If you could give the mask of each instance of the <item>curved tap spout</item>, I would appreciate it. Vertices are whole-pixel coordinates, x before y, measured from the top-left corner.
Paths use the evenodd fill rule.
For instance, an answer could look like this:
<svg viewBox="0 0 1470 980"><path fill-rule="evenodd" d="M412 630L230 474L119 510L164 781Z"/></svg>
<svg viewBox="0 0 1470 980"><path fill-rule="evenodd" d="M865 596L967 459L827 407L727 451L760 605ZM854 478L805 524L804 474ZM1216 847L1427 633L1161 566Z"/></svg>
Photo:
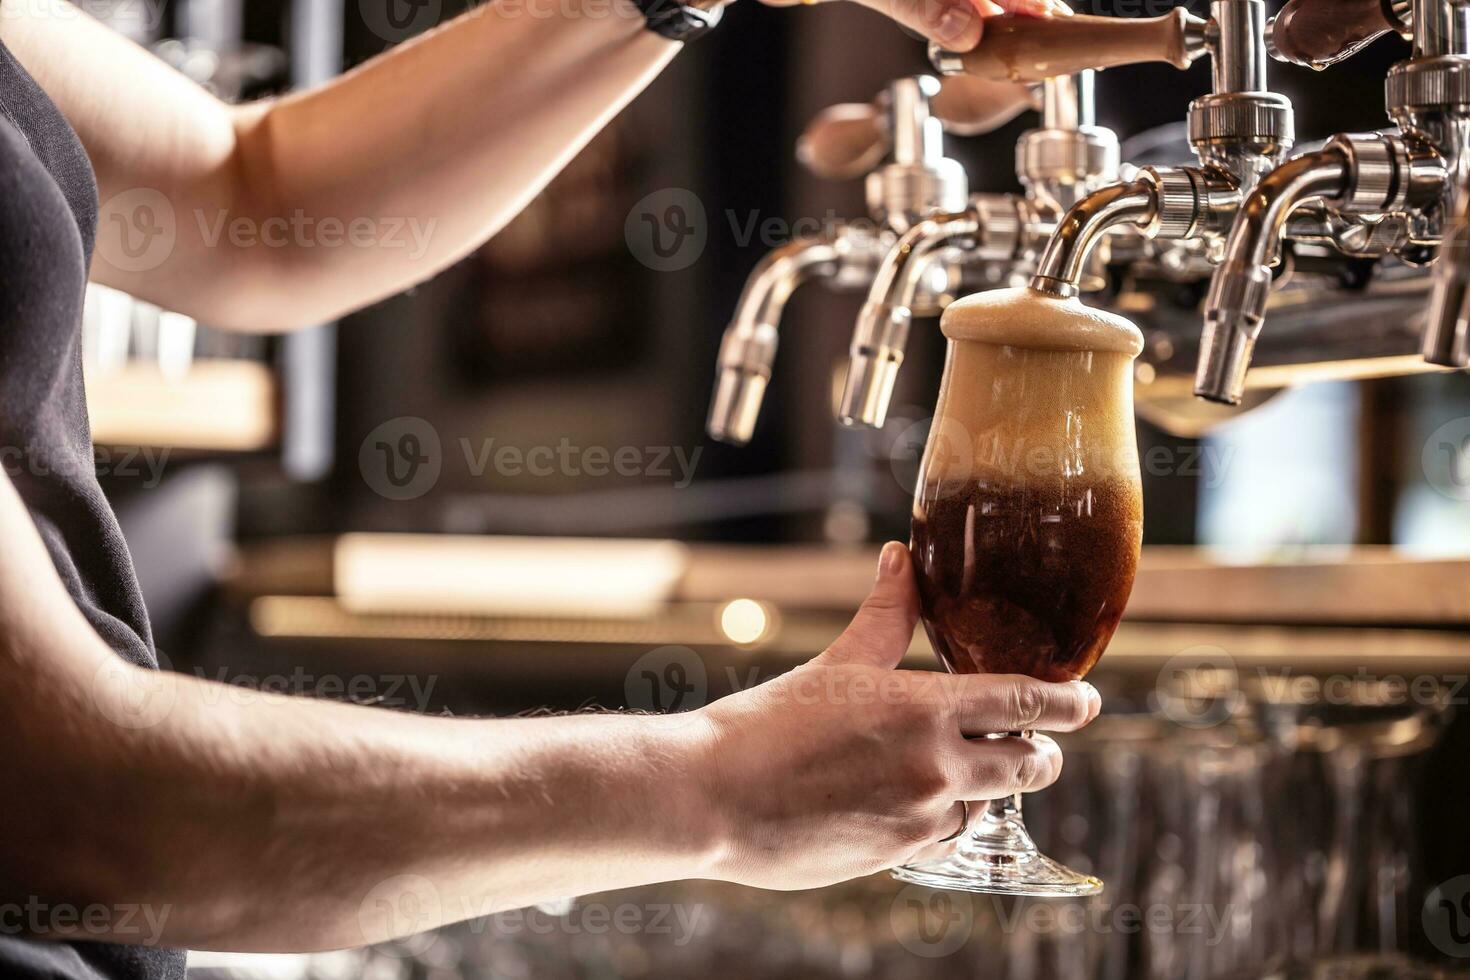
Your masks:
<svg viewBox="0 0 1470 980"><path fill-rule="evenodd" d="M803 283L815 277L834 276L843 257L835 236L826 235L796 240L769 252L748 277L733 320L724 333L718 358L716 380L707 421L707 432L712 438L742 446L750 441L772 370L777 347L780 318L791 294Z"/></svg>
<svg viewBox="0 0 1470 980"><path fill-rule="evenodd" d="M1148 180L1139 180L1106 186L1088 195L1071 208L1061 219L1047 244L1030 285L1032 289L1058 297L1069 298L1077 295L1086 261L1092 249L1109 227L1127 223L1144 226L1154 217L1158 206L1156 185Z"/></svg>
<svg viewBox="0 0 1470 980"><path fill-rule="evenodd" d="M1244 391L1245 377L1264 316L1273 266L1285 227L1293 211L1311 199L1337 197L1347 192L1350 181L1350 164L1344 152L1331 146L1287 161L1265 176L1242 204L1227 241L1223 260L1213 274L1205 308L1205 321L1194 387L1196 396L1226 404L1239 404Z"/></svg>
<svg viewBox="0 0 1470 980"><path fill-rule="evenodd" d="M1423 357L1430 363L1447 367L1464 368L1470 365L1470 176L1458 182L1454 194L1456 200L1453 219L1447 228L1439 249L1434 274L1434 282L1421 350Z"/></svg>
<svg viewBox="0 0 1470 980"><path fill-rule="evenodd" d="M923 219L903 233L883 258L858 319L849 351L849 366L838 414L843 425L877 427L883 426L903 356L912 316L912 304L926 266L926 259L937 249L958 239L974 237L982 229L979 208L973 205L963 211L934 214Z"/></svg>

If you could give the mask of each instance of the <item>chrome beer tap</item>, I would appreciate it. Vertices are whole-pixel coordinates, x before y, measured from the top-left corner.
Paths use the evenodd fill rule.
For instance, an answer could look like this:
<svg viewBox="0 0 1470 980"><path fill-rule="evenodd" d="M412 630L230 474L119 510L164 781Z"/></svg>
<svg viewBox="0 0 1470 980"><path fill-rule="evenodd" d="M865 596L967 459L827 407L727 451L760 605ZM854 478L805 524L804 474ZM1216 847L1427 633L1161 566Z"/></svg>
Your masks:
<svg viewBox="0 0 1470 980"><path fill-rule="evenodd" d="M900 234L881 262L855 326L846 381L839 408L839 420L850 426L882 427L903 358L920 284L933 255L940 250L962 248L966 267L979 262L1012 273L1033 255L1063 213L1077 200L1101 185L1117 180L1118 142L1111 130L1095 126L1093 74L1090 70L1042 82L1042 126L1021 135L1016 152L1017 172L1026 194L975 194L962 210L930 214Z"/></svg>
<svg viewBox="0 0 1470 980"><path fill-rule="evenodd" d="M961 163L944 155L943 141L946 122L971 133L1001 124L1021 109L1029 96L1018 86L991 86L992 91L973 99L928 75L896 79L872 105L836 106L820 115L804 137L797 156L818 176L851 177L867 171L865 187L870 220L841 223L821 234L786 244L766 256L750 275L733 319L722 340L707 427L710 437L739 445L750 440L774 363L782 312L791 293L806 281L820 280L837 289L866 288L894 241L934 213L954 212L965 206L969 182ZM929 312L959 283L953 255L935 255L912 276L912 304ZM936 114L946 93L950 96L944 120Z"/></svg>
<svg viewBox="0 0 1470 980"><path fill-rule="evenodd" d="M1260 0L1213 0L1210 20L1199 24L1180 18L1178 49L1188 54L1209 53L1213 61L1212 92L1189 103L1188 135L1199 166L1141 168L1135 179L1101 188L1076 203L1060 220L1044 251L1030 286L1040 292L1064 298L1078 295L1090 251L1106 236L1124 231L1165 244L1164 248L1209 253L1229 230L1242 200L1285 156L1295 137L1290 100L1267 89L1264 3Z"/></svg>
<svg viewBox="0 0 1470 980"><path fill-rule="evenodd" d="M1446 232L1447 217L1465 205L1455 199L1470 160L1470 6L1448 0L1414 0L1406 15L1413 29L1413 57L1392 67L1386 82L1386 106L1397 132L1334 135L1322 148L1293 159L1262 180L1245 200L1210 284L1194 384L1194 394L1211 401L1238 405L1245 389L1247 372L1265 316L1279 246L1284 237L1329 244L1344 254L1372 257L1396 256L1411 264L1422 264L1441 241L1437 283L1421 351L1428 362L1463 367L1467 359L1463 337L1463 254L1456 245L1463 223Z"/></svg>

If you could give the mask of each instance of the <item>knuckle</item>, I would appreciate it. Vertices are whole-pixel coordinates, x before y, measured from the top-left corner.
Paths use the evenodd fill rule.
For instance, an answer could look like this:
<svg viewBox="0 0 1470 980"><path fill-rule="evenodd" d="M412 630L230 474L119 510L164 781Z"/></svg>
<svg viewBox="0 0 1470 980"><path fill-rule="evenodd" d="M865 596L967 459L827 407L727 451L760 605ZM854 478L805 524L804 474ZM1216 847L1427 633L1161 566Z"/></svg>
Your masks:
<svg viewBox="0 0 1470 980"><path fill-rule="evenodd" d="M1025 729L1033 727L1041 717L1045 706L1045 697L1041 689L1033 681L1016 681L1011 688L1010 696L1011 702L1010 707L1018 727Z"/></svg>
<svg viewBox="0 0 1470 980"><path fill-rule="evenodd" d="M1038 789L1054 783L1060 772L1060 750L1053 741L1030 740L1028 744L1028 751L1021 758L1018 768L1017 777L1020 784L1025 788Z"/></svg>
<svg viewBox="0 0 1470 980"><path fill-rule="evenodd" d="M925 804L948 797L951 793L951 780L942 767L934 763L931 757L925 755L922 762L910 767L910 774L907 787L910 795L914 802Z"/></svg>
<svg viewBox="0 0 1470 980"><path fill-rule="evenodd" d="M915 813L899 821L895 829L895 836L903 849L908 850L930 843L939 837L943 836L943 832L940 828L940 819L936 813L929 811Z"/></svg>
<svg viewBox="0 0 1470 980"><path fill-rule="evenodd" d="M1019 757L1015 765L1014 778L1016 785L1023 789L1031 787L1040 776L1043 770L1043 760L1039 752L1034 747Z"/></svg>

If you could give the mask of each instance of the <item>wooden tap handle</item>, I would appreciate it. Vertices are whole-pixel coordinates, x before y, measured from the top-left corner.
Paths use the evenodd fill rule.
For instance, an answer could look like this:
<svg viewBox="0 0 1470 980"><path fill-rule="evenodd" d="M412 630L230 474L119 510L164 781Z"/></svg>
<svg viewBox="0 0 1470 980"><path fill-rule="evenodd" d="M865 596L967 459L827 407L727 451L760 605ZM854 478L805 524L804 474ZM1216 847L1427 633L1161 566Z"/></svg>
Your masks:
<svg viewBox="0 0 1470 980"><path fill-rule="evenodd" d="M1179 6L1167 14L1152 18L1127 18L1078 15L1041 18L1005 15L986 18L981 43L971 51L949 55L963 65L964 72L984 79L1035 82L1053 76L1143 62L1163 61L1182 69L1188 66L1196 55L1188 43L1186 26L1204 23Z"/></svg>
<svg viewBox="0 0 1470 980"><path fill-rule="evenodd" d="M839 180L856 178L870 171L879 164L889 151L890 138L882 111L872 104L852 104L833 105L819 112L806 127L797 143L797 159L811 172L821 178Z"/></svg>
<svg viewBox="0 0 1470 980"><path fill-rule="evenodd" d="M942 121L946 132L961 136L973 136L993 131L1027 110L1040 108L1038 93L1030 86L1008 81L997 81L965 75L943 77L938 94L931 99L931 113Z"/></svg>
<svg viewBox="0 0 1470 980"><path fill-rule="evenodd" d="M1317 68L1342 60L1381 35L1390 31L1405 33L1408 26L1391 15L1381 0L1289 0L1276 17L1270 28L1271 39L1276 57L1291 63Z"/></svg>
<svg viewBox="0 0 1470 980"><path fill-rule="evenodd" d="M817 177L840 180L858 178L875 168L892 148L884 110L877 105L851 103L830 106L817 114L806 127L797 143L797 159ZM998 82L965 76L953 76L942 79L939 92L931 101L931 113L941 120L947 132L962 136L977 135L997 128L1027 109L1036 108L1036 96L1028 86L1007 82Z"/></svg>

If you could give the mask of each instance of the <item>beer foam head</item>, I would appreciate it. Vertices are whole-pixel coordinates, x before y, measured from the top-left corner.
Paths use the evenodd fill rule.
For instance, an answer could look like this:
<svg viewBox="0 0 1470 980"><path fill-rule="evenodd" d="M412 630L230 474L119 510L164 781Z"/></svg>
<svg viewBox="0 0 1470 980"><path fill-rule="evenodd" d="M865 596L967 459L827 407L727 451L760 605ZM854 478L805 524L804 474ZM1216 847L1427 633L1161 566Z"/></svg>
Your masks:
<svg viewBox="0 0 1470 980"><path fill-rule="evenodd" d="M924 467L926 482L982 482L1028 486L1137 481L1137 461L1132 402L1132 361L1142 349L1142 335L1132 323L1117 315L1089 309L1076 300L1060 300L1025 288L991 291L952 303L944 315L943 329L950 343Z"/></svg>
<svg viewBox="0 0 1470 980"><path fill-rule="evenodd" d="M1112 313L1086 307L1078 298L1062 299L1023 287L988 291L967 296L951 304L942 317L941 330L951 340L968 340L1028 349L1112 352L1135 357L1143 350L1143 335L1129 320Z"/></svg>

